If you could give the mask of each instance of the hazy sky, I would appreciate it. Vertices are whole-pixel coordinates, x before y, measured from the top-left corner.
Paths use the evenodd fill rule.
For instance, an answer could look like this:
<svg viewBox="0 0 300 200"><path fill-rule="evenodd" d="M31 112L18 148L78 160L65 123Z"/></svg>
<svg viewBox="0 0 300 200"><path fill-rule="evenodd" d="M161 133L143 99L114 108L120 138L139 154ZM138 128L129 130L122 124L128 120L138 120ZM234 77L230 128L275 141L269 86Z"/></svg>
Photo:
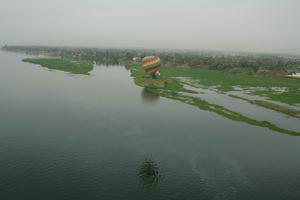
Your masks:
<svg viewBox="0 0 300 200"><path fill-rule="evenodd" d="M6 43L13 45L49 45L72 46L115 47L162 48L173 48L242 51L295 53L300 54L300 0L0 0L0 44Z"/></svg>

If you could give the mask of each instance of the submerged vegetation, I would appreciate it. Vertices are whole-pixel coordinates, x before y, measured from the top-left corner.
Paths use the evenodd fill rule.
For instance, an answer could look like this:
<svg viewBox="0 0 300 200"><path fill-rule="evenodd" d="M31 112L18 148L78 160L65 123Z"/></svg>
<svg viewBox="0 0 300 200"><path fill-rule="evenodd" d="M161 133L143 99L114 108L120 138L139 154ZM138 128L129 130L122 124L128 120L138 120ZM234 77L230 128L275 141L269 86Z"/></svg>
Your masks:
<svg viewBox="0 0 300 200"><path fill-rule="evenodd" d="M161 177L161 175L158 167L156 163L153 161L149 159L146 159L139 168L139 172L138 173L140 180L141 184L146 187L152 187L156 185L159 181Z"/></svg>
<svg viewBox="0 0 300 200"><path fill-rule="evenodd" d="M46 67L50 69L60 70L63 71L70 72L74 74L83 74L88 75L89 73L93 68L93 63L89 61L85 61L81 60L80 61L67 59L57 58L41 58L37 57L39 58L27 58L22 60L25 62L32 63L42 65L40 66Z"/></svg>

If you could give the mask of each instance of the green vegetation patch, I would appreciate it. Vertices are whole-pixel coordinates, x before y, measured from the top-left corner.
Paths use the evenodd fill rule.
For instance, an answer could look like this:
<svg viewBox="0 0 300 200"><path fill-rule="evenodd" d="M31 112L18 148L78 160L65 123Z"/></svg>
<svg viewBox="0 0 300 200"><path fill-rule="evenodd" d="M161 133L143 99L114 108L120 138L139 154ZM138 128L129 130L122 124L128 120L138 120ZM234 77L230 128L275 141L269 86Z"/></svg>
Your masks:
<svg viewBox="0 0 300 200"><path fill-rule="evenodd" d="M281 93L271 90L255 91L250 94L268 97L268 99L285 103L292 105L300 103L300 79L291 79L280 77L265 77L250 75L243 75L231 74L223 72L199 69L192 69L169 67L162 67L160 71L163 76L170 77L186 77L191 78L197 80L199 84L207 87L212 86L218 86L217 89L222 92L235 91L234 86L238 86L242 88L246 89L250 87L264 87L268 88L277 87L284 87L288 90Z"/></svg>
<svg viewBox="0 0 300 200"><path fill-rule="evenodd" d="M22 60L24 62L32 63L34 64L38 64L44 67L51 69L59 70L73 73L74 74L81 74L88 75L89 73L93 68L93 63L89 61L77 60L66 59L58 58L27 58Z"/></svg>
<svg viewBox="0 0 300 200"><path fill-rule="evenodd" d="M293 117L300 118L300 110L298 110L277 104L271 102L260 100L251 100L241 97L234 95L228 95L234 98L240 99L248 102L252 104L255 104L264 107L289 115Z"/></svg>
<svg viewBox="0 0 300 200"><path fill-rule="evenodd" d="M230 74L228 73L209 70L199 69L193 69L170 67L162 66L160 70L162 76L161 78L167 79L173 77L185 77L193 79L201 85L205 87L216 86L218 91L222 92L235 91L234 86L238 86L242 88L247 89L250 87L263 87L267 88L278 87L284 87L288 89L283 92L274 91L273 89L268 90L264 90L254 91L249 94L253 95L257 95L266 97L271 100L277 101L288 104L293 105L300 103L300 79L291 79L280 77L265 77L250 75ZM149 77L140 66L140 63L133 63L131 64L127 62L126 66L130 66L131 72L133 77Z"/></svg>
<svg viewBox="0 0 300 200"><path fill-rule="evenodd" d="M299 89L300 81L298 80L290 79L277 77L269 78L257 76L249 75L239 75L222 72L205 70L201 69L188 69L182 68L166 67L162 67L160 71L163 75L171 77L189 77L194 79L198 79L202 85L208 86L221 85L221 91L223 86L228 87L236 86L238 85L242 87L298 87Z"/></svg>
<svg viewBox="0 0 300 200"><path fill-rule="evenodd" d="M265 121L259 121L245 116L237 112L235 112L216 104L212 104L206 101L199 98L185 95L179 92L197 93L194 91L185 89L179 80L170 77L188 77L196 79L203 79L205 84L201 83L206 86L219 85L225 82L225 88L229 88L236 85L236 80L231 80L232 78L230 74L226 74L224 75L217 72L201 70L186 69L180 68L163 68L159 71L164 75L157 79L151 79L137 63L132 63L134 64L127 68L131 68L131 74L134 78L135 83L140 86L148 88L146 90L154 94L171 99L177 100L197 107L202 110L206 110L220 115L232 120L237 121L244 122L256 126L269 128L271 130L292 135L300 136L300 132L298 132L281 128L269 122ZM224 80L217 79L229 75L229 77ZM239 76L233 75L235 78L239 79ZM247 80L252 80L249 76ZM250 85L255 83L254 82L250 82ZM256 102L257 104L260 102ZM203 72L204 74L200 73Z"/></svg>
<svg viewBox="0 0 300 200"><path fill-rule="evenodd" d="M250 94L255 95L263 96L268 98L270 100L277 101L292 105L299 104L300 102L300 81L298 81L298 86L290 87L288 87L288 91L286 92L279 93L275 91L269 90L271 91L266 90L262 91L255 91L250 93Z"/></svg>

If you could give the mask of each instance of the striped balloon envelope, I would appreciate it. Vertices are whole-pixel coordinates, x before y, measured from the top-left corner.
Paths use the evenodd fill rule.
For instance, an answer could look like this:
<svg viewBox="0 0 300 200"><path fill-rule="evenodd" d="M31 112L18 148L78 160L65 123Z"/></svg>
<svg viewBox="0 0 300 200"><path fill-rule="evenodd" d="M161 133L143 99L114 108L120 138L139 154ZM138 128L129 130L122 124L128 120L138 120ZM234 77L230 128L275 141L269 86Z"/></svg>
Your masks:
<svg viewBox="0 0 300 200"><path fill-rule="evenodd" d="M156 56L147 56L142 59L142 67L145 69L146 73L150 74L154 74L160 67L160 58Z"/></svg>

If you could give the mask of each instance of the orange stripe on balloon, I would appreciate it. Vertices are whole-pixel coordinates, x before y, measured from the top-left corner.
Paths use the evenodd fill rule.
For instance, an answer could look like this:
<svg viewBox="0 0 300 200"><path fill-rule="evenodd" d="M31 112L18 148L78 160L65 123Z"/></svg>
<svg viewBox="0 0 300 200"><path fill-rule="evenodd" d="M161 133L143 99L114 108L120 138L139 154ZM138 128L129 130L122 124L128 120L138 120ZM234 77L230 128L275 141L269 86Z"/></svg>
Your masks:
<svg viewBox="0 0 300 200"><path fill-rule="evenodd" d="M151 68L145 71L148 73L150 73L160 68L160 65L157 66L153 68Z"/></svg>

